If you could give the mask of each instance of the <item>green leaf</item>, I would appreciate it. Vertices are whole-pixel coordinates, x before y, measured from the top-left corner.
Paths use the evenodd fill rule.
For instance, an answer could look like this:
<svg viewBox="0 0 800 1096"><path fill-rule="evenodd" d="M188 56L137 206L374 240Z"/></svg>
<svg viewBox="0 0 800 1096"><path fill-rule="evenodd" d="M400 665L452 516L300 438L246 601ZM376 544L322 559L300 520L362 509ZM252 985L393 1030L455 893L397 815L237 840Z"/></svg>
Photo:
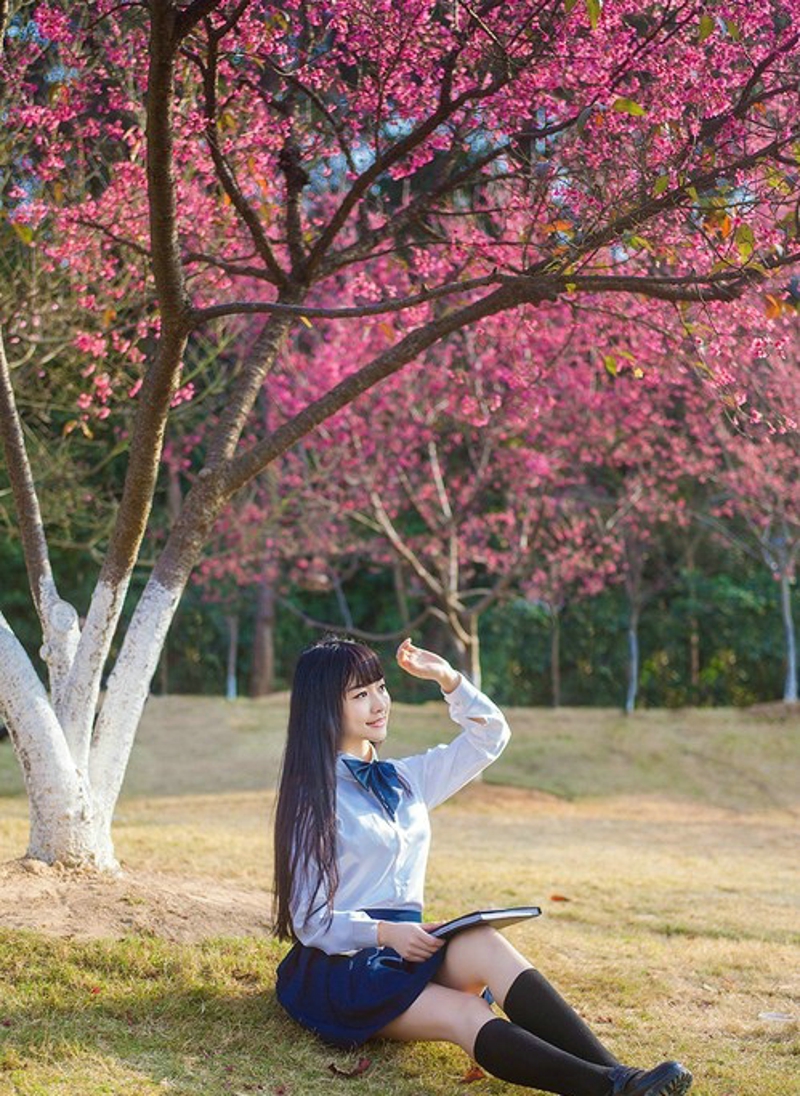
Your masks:
<svg viewBox="0 0 800 1096"><path fill-rule="evenodd" d="M746 224L742 224L737 228L735 236L737 246L740 258L743 263L747 263L753 252L755 245L755 238L752 228Z"/></svg>
<svg viewBox="0 0 800 1096"><path fill-rule="evenodd" d="M601 12L602 6L601 0L586 0L586 5L591 27L593 30L597 28Z"/></svg>
<svg viewBox="0 0 800 1096"><path fill-rule="evenodd" d="M733 41L737 42L741 40L741 32L737 24L731 20L726 19L724 22L728 33Z"/></svg>
<svg viewBox="0 0 800 1096"><path fill-rule="evenodd" d="M33 240L34 234L33 230L30 225L14 221L13 226L14 230L23 243L27 245L31 244Z"/></svg>
<svg viewBox="0 0 800 1096"><path fill-rule="evenodd" d="M658 196L665 192L669 185L669 175L665 173L659 176L656 180L653 189L654 196Z"/></svg>
<svg viewBox="0 0 800 1096"><path fill-rule="evenodd" d="M729 260L723 259L715 262L710 268L709 273L712 275L723 272L728 272L732 270L733 265Z"/></svg>
<svg viewBox="0 0 800 1096"><path fill-rule="evenodd" d="M701 43L705 41L713 32L715 28L715 22L712 16L704 14L699 21L698 36L698 41Z"/></svg>
<svg viewBox="0 0 800 1096"><path fill-rule="evenodd" d="M699 202L699 195L697 190L695 186L691 185L691 186L686 187L686 193L691 197L694 202Z"/></svg>
<svg viewBox="0 0 800 1096"><path fill-rule="evenodd" d="M615 377L617 376L618 371L616 359L613 355L607 354L603 354L603 363L606 370L610 376Z"/></svg>
<svg viewBox="0 0 800 1096"><path fill-rule="evenodd" d="M565 0L565 10L566 14L570 14L577 4L578 0Z"/></svg>
<svg viewBox="0 0 800 1096"><path fill-rule="evenodd" d="M641 250L653 251L653 244L647 239L639 235L632 235L628 241L631 247Z"/></svg>
<svg viewBox="0 0 800 1096"><path fill-rule="evenodd" d="M647 113L645 108L635 101L629 98L623 97L618 97L612 104L612 109L621 113L626 113L633 116L643 116Z"/></svg>

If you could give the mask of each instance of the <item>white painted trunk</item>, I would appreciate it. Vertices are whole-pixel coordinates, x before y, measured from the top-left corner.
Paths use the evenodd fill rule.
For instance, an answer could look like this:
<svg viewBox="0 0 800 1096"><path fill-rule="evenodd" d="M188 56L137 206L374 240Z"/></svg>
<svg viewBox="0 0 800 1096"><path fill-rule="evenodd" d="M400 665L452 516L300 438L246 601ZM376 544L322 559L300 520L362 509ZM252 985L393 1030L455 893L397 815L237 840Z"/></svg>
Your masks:
<svg viewBox="0 0 800 1096"><path fill-rule="evenodd" d="M128 585L126 581L114 585L100 581L96 586L64 688L64 697L61 703L61 719L66 739L78 765L83 768L88 767L90 747L104 669L122 609Z"/></svg>
<svg viewBox="0 0 800 1096"><path fill-rule="evenodd" d="M88 634L85 628L79 644L69 641L49 652L58 658L59 703L62 719L25 651L0 613L0 704L21 766L29 801L30 829L28 856L48 862L90 865L102 870L118 870L111 835L112 818L149 688L182 588L170 591L151 579L137 607L107 686L105 698L97 718L93 718L102 665L100 660L107 638L99 619L114 612L119 592L101 589L94 599L95 619ZM71 615L63 611L64 635L75 637ZM65 652L75 652L75 660L65 676ZM92 637L100 649L89 644Z"/></svg>
<svg viewBox="0 0 800 1096"><path fill-rule="evenodd" d="M785 640L787 668L784 685L784 702L789 703L796 703L798 699L798 688L797 647L791 601L791 584L788 575L788 568L784 568L781 575L781 606Z"/></svg>
<svg viewBox="0 0 800 1096"><path fill-rule="evenodd" d="M159 657L183 589L169 590L151 578L148 583L131 620L118 658L108 681L105 697L97 718L89 761L90 781L95 792L96 808L108 829L122 784L136 733Z"/></svg>
<svg viewBox="0 0 800 1096"><path fill-rule="evenodd" d="M40 583L39 599L42 609L44 640L39 653L48 667L51 697L56 715L62 718L65 699L66 684L78 648L80 633L78 614L74 607L59 597L53 580L49 576Z"/></svg>
<svg viewBox="0 0 800 1096"><path fill-rule="evenodd" d="M90 863L102 869L112 869L116 866L107 836L98 827L98 818L86 773L78 768L67 745L61 726L43 685L27 655L0 613L0 704L20 763L28 797L30 818L30 837L27 855L47 862Z"/></svg>
<svg viewBox="0 0 800 1096"><path fill-rule="evenodd" d="M635 710L638 693L640 656L639 651L638 622L638 613L631 617L628 630L628 685L625 703L625 714L632 714Z"/></svg>

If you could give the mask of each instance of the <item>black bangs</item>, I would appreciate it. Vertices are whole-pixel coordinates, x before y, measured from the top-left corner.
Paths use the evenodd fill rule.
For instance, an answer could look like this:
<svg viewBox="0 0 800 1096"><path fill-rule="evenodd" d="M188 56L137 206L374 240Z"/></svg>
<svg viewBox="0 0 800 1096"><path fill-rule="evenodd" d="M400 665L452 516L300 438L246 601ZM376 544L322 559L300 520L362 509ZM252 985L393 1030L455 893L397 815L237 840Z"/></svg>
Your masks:
<svg viewBox="0 0 800 1096"><path fill-rule="evenodd" d="M348 689L362 687L384 678L384 672L378 655L367 645L344 637L328 636L305 650L301 655L296 672L302 679L308 672L313 680L312 689L324 692L330 691L330 697L342 697Z"/></svg>
<svg viewBox="0 0 800 1096"><path fill-rule="evenodd" d="M385 676L379 657L373 650L360 644L353 643L348 644L350 659L350 672L346 688L357 688L372 684Z"/></svg>

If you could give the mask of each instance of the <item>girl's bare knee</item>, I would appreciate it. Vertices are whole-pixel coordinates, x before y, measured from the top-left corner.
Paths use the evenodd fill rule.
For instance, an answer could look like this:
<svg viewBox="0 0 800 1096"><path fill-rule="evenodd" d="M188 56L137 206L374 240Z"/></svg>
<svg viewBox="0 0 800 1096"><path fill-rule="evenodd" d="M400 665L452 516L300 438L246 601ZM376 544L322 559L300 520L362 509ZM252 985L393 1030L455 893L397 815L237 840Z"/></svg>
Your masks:
<svg viewBox="0 0 800 1096"><path fill-rule="evenodd" d="M464 1001L458 1012L458 1016L454 1018L454 1031L451 1041L462 1047L468 1055L472 1055L478 1031L490 1020L494 1019L496 1015L484 998L470 994L463 994Z"/></svg>

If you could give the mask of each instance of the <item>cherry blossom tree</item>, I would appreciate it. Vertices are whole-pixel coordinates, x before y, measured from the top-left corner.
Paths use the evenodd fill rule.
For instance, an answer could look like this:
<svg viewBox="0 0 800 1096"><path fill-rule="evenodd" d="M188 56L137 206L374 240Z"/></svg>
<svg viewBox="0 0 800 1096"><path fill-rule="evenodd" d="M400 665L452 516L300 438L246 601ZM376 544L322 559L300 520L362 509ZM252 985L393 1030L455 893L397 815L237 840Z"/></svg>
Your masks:
<svg viewBox="0 0 800 1096"><path fill-rule="evenodd" d="M631 294L654 301L731 301L796 262L797 1L613 3L514 0L443 4L424 0L333 0L322 7L299 0L159 0L75 5L54 1L3 8L2 115L7 132L25 134L24 157L4 145L3 211L82 306L72 344L82 357L86 384L76 407L78 424L132 412L124 480L92 600L83 613L60 596L14 392L23 379L32 320L48 320L19 308L1 317L7 341L0 355L0 427L47 667L46 686L9 626L0 619L0 703L24 772L31 813L29 856L115 867L110 823L151 677L182 591L222 510L236 493L333 414L459 331L567 298L598 300ZM249 348L226 377L201 467L160 550L109 668L109 658L147 526L171 415L194 391L191 372L203 339L222 343L243 333ZM307 401L289 408L285 421L247 446L254 406L283 352L321 318L350 326L354 348L366 332L375 349L355 366L312 353L302 367L313 382Z"/></svg>
<svg viewBox="0 0 800 1096"><path fill-rule="evenodd" d="M570 568L556 567L556 577L601 586L614 580L623 583L627 603L628 679L624 707L630 713L636 706L640 666L639 631L642 612L648 601L674 578L664 561L663 542L676 530L687 530L693 518L687 499L696 484L710 479L717 455L716 428L722 413L721 390L697 369L686 327L698 335L700 319L633 309L624 324L616 314L598 317L592 333L594 346L578 345L561 379L564 395L553 404L553 433L571 441L570 464L577 476L570 503L582 517L585 530L575 540L585 542Z"/></svg>
<svg viewBox="0 0 800 1096"><path fill-rule="evenodd" d="M416 602L445 627L456 663L477 684L481 679L479 625L482 614L509 595L530 567L548 521L553 482L567 476L556 451L548 452L543 421L551 397L545 386L535 384L534 371L544 376L553 367L565 335L559 322L541 326L533 316L522 323L517 339L510 339L498 322L486 322L479 331L466 330L426 356L425 366L392 380L331 421L321 433L315 499L326 500L335 521L346 515L354 528L366 532L366 547L372 560L400 568ZM531 360L531 340L538 337L542 361L535 366Z"/></svg>

